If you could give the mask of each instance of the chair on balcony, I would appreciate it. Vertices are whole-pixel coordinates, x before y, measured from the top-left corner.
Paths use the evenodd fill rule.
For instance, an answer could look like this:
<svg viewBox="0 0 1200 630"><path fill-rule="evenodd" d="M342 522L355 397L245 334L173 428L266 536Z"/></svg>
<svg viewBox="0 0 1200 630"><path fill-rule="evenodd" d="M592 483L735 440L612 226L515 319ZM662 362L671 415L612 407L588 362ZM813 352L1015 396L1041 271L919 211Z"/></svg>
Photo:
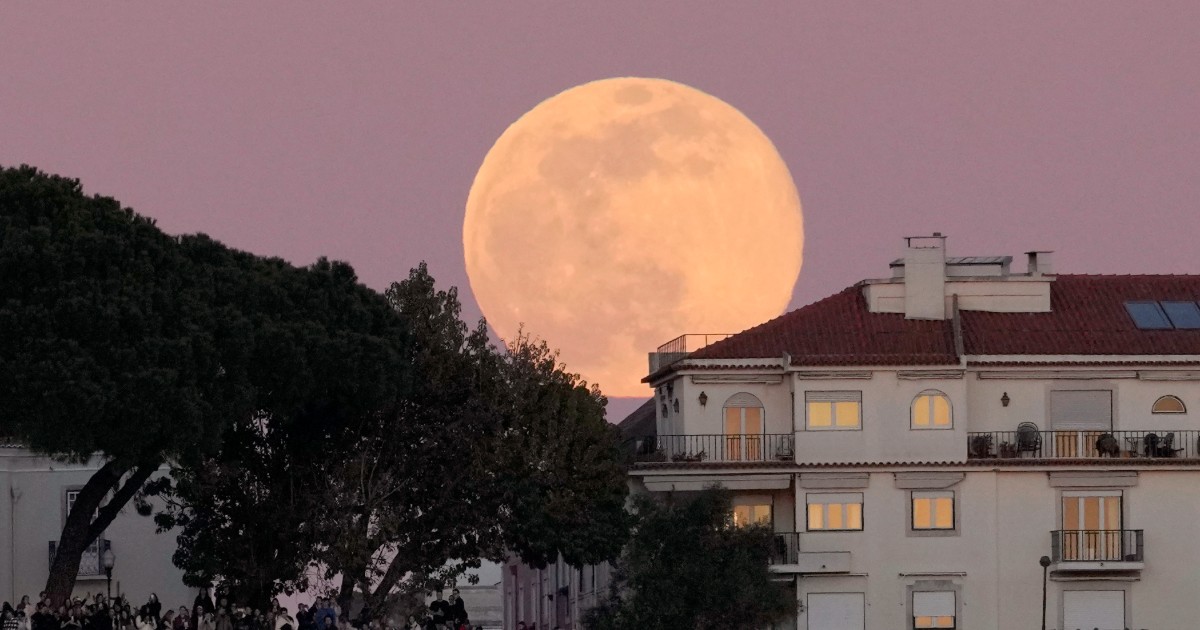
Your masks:
<svg viewBox="0 0 1200 630"><path fill-rule="evenodd" d="M1175 448L1174 446L1175 432L1169 432L1163 437L1159 447L1159 456L1168 458L1172 458L1176 457L1178 453L1183 451L1185 448Z"/></svg>
<svg viewBox="0 0 1200 630"><path fill-rule="evenodd" d="M1018 425L1016 440L1018 453L1023 452L1039 452L1041 449L1041 434L1037 424L1030 422L1023 422Z"/></svg>
<svg viewBox="0 0 1200 630"><path fill-rule="evenodd" d="M1095 449L1101 457L1119 457L1121 450L1120 443L1114 435L1110 433L1102 433L1096 440L1095 445Z"/></svg>
<svg viewBox="0 0 1200 630"><path fill-rule="evenodd" d="M1158 457L1160 452L1160 437L1155 433L1151 432L1146 434L1143 438L1144 454L1147 457Z"/></svg>

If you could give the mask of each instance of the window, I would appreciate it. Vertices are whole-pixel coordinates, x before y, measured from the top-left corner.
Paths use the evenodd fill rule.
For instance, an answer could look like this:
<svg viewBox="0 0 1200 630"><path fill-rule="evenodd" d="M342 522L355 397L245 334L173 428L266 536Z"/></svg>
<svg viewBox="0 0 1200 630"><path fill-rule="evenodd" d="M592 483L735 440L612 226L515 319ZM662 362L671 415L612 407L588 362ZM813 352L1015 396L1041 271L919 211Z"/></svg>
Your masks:
<svg viewBox="0 0 1200 630"><path fill-rule="evenodd" d="M861 531L863 527L863 516L862 511L863 495L859 493L848 493L844 494L807 494L808 531Z"/></svg>
<svg viewBox="0 0 1200 630"><path fill-rule="evenodd" d="M735 527L744 527L752 525L771 525L772 521L771 514L771 504L759 504L735 505L733 508L732 518Z"/></svg>
<svg viewBox="0 0 1200 630"><path fill-rule="evenodd" d="M764 429L764 410L761 401L751 394L742 392L731 396L724 405L724 414L725 448L724 461L755 460L762 460L762 437Z"/></svg>
<svg viewBox="0 0 1200 630"><path fill-rule="evenodd" d="M863 630L865 626L865 593L812 593L807 596L807 630Z"/></svg>
<svg viewBox="0 0 1200 630"><path fill-rule="evenodd" d="M806 427L810 430L855 430L861 428L861 391L834 391L832 392L806 392Z"/></svg>
<svg viewBox="0 0 1200 630"><path fill-rule="evenodd" d="M911 427L915 429L929 429L952 428L952 411L949 398L944 393L934 390L928 390L918 395L913 401L911 411Z"/></svg>
<svg viewBox="0 0 1200 630"><path fill-rule="evenodd" d="M1198 307L1196 302L1186 301L1164 301L1160 303L1175 329L1196 329L1200 328L1200 307Z"/></svg>
<svg viewBox="0 0 1200 630"><path fill-rule="evenodd" d="M1167 395L1161 397L1155 401L1152 407L1152 413L1160 414L1175 413L1186 413L1186 407L1180 398L1172 395Z"/></svg>
<svg viewBox="0 0 1200 630"><path fill-rule="evenodd" d="M956 595L954 591L917 591L912 593L913 627L917 629L934 628L943 629L947 628L952 629L956 627Z"/></svg>
<svg viewBox="0 0 1200 630"><path fill-rule="evenodd" d="M954 493L950 491L928 492L923 491L919 492L914 491L911 498L912 504L912 512L911 525L913 530L953 530L955 525Z"/></svg>
<svg viewBox="0 0 1200 630"><path fill-rule="evenodd" d="M1162 309L1156 301L1125 302L1126 309L1138 329L1149 330L1174 328Z"/></svg>

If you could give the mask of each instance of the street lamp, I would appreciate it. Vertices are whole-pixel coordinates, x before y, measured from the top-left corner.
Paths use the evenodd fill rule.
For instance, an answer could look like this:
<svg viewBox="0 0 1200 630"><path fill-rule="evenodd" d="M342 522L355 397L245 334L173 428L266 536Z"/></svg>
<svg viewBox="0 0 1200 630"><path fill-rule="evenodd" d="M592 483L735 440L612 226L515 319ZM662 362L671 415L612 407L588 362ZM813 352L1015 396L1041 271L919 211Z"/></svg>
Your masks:
<svg viewBox="0 0 1200 630"><path fill-rule="evenodd" d="M111 600L111 589L112 573L115 562L115 555L111 548L111 547L106 548L101 557L101 562L106 574L107 582L107 586L106 591L108 600Z"/></svg>
<svg viewBox="0 0 1200 630"><path fill-rule="evenodd" d="M1043 569L1043 582L1042 605L1042 616L1041 629L1046 630L1047 589L1048 569L1051 563L1051 559L1047 556L1043 556L1039 559L1039 563Z"/></svg>

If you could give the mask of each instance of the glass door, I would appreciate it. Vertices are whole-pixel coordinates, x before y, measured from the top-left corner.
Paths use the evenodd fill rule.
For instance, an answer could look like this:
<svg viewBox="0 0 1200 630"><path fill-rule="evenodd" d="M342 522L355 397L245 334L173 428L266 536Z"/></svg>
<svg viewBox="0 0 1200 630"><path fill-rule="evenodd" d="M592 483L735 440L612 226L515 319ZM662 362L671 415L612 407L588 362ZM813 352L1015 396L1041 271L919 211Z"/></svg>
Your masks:
<svg viewBox="0 0 1200 630"><path fill-rule="evenodd" d="M1062 513L1062 560L1067 561L1113 561L1123 559L1122 540L1122 514L1120 493L1070 493L1063 496Z"/></svg>
<svg viewBox="0 0 1200 630"><path fill-rule="evenodd" d="M759 407L727 407L725 411L725 453L727 460L736 461L741 460L756 461L762 459L763 408Z"/></svg>

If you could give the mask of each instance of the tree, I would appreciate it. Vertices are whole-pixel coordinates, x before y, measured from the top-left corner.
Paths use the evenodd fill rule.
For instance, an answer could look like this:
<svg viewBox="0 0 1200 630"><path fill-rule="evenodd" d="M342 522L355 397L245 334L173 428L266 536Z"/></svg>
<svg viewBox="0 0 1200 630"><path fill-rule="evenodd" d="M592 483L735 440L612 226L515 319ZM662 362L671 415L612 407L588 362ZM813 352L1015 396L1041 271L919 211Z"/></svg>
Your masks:
<svg viewBox="0 0 1200 630"><path fill-rule="evenodd" d="M589 630L724 630L730 628L763 628L796 614L797 602L790 589L772 581L768 567L773 535L768 527L736 528L730 522L731 504L729 492L714 487L685 500L671 495L664 502L643 494L635 498L636 530L616 566L616 578L609 598L587 614L583 626Z"/></svg>
<svg viewBox="0 0 1200 630"><path fill-rule="evenodd" d="M186 257L175 240L159 231L152 221L104 197L84 195L78 181L44 174L31 167L0 169L0 329L0 408L0 431L42 454L79 462L99 458L100 466L80 491L60 535L45 590L60 603L72 590L82 554L167 461L189 458L216 445L226 421L244 409L248 398L228 359L247 343L245 321L237 311L213 309L207 286L196 280L206 273Z"/></svg>
<svg viewBox="0 0 1200 630"><path fill-rule="evenodd" d="M324 440L321 458L305 452L310 424L294 414L273 412L259 416L265 428L244 432L203 467L181 473L170 508L161 523L183 525L179 562L195 575L227 578L244 572L247 545L262 545L264 554L272 539L289 541L294 551L278 562L257 563L258 583L279 588L303 586L302 567L309 561L325 568L327 578L340 575L339 601L347 611L357 591L374 611L385 611L388 604L479 564L481 558L499 559L511 547L531 561L544 564L560 555L581 563L609 558L618 553L626 532L625 479L616 431L603 420L604 398L562 368L546 345L521 336L504 352L490 345L484 322L470 329L461 320L456 290L438 290L424 263L388 290L386 299L411 336L400 352L403 366L392 371L400 384L357 399L354 413L338 412L338 439ZM249 508L248 488L254 488L254 500L280 517L268 518Z"/></svg>
<svg viewBox="0 0 1200 630"><path fill-rule="evenodd" d="M242 268L248 273L214 279L222 308L239 308L247 317L255 343L243 349L241 377L253 393L253 412L231 419L218 452L177 464L172 471L173 483L164 481L153 489L167 500L167 508L155 517L161 531L179 527L179 546L173 560L184 570L184 581L196 587L220 579L244 601L260 606L278 592L305 588L305 572L322 538L323 513L343 507L321 501L328 466L338 465L344 455L357 426L373 423L387 411L407 381L405 353L409 338L406 327L383 296L361 285L349 265L322 260L306 270L232 251L202 236L183 240L184 250L193 258L222 262L217 268Z"/></svg>

